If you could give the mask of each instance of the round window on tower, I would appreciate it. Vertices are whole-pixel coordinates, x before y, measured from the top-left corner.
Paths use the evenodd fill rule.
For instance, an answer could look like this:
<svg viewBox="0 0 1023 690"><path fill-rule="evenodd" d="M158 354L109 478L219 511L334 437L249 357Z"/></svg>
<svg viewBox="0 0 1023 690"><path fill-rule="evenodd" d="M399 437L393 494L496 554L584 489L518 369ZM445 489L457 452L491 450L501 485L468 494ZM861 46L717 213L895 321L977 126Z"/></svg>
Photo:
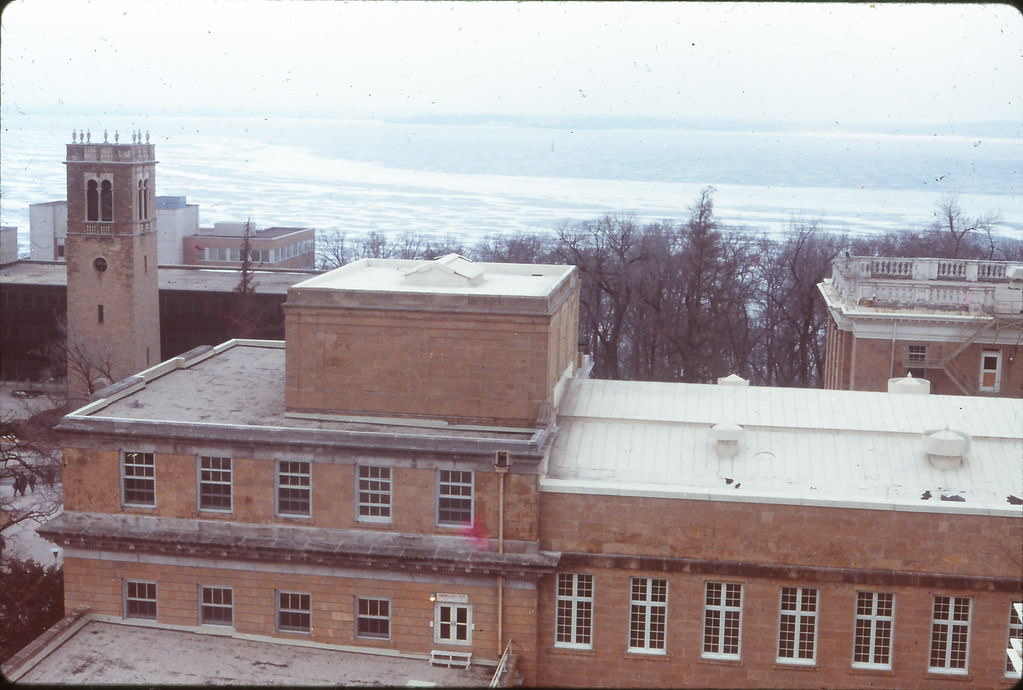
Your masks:
<svg viewBox="0 0 1023 690"><path fill-rule="evenodd" d="M94 260L93 265L96 271L101 273L107 271L108 265L106 259L102 257L99 257Z"/></svg>

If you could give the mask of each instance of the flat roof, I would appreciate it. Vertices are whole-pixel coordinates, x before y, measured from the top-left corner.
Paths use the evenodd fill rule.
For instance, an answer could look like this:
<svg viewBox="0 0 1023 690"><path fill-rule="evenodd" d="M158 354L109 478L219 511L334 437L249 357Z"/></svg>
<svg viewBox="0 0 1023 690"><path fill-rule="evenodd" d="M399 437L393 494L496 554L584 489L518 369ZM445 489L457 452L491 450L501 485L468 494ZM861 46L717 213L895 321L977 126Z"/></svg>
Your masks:
<svg viewBox="0 0 1023 690"><path fill-rule="evenodd" d="M432 684L444 687L457 686L486 687L495 669L489 667L473 666L468 669L450 669L431 665L423 656L349 651L321 645L241 635L228 630L216 631L175 630L141 625L130 625L94 616L16 680L21 683L32 684L166 685L325 686L404 686L412 684Z"/></svg>
<svg viewBox="0 0 1023 690"><path fill-rule="evenodd" d="M240 279L240 269L230 268L207 268L195 266L170 266L164 265L159 267L159 290L185 291L233 292ZM67 281L65 262L23 260L0 267L0 285L29 285L66 287ZM258 269L253 271L256 293L285 295L291 286L321 272L313 270L289 269Z"/></svg>
<svg viewBox="0 0 1023 690"><path fill-rule="evenodd" d="M355 291L456 294L493 296L536 297L549 296L574 270L574 266L562 265L492 263L461 261L471 266L475 275L463 281L453 280L453 284L410 282L406 281L406 274L427 270L435 267L438 272L448 270L441 264L447 257L431 261L424 261L393 259L362 259L294 285L295 290L319 289L337 291Z"/></svg>
<svg viewBox="0 0 1023 690"><path fill-rule="evenodd" d="M649 496L901 510L1023 516L1023 399L762 387L572 379L558 414L559 433L554 441L541 489L546 491ZM971 436L965 462L953 469L936 469L923 450L923 433L949 428ZM712 425L733 424L745 429L735 457L719 457Z"/></svg>

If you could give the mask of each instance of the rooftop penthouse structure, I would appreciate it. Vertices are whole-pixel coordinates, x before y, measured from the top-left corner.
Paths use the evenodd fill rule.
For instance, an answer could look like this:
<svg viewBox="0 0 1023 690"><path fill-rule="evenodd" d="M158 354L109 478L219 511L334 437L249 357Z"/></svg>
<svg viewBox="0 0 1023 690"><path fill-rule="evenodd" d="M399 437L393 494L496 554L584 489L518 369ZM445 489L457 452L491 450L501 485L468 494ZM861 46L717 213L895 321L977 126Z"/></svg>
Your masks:
<svg viewBox="0 0 1023 690"><path fill-rule="evenodd" d="M1023 396L1023 364L1018 360L1023 339L1023 265L1009 262L923 258L910 259L846 256L834 260L832 277L818 285L829 311L825 388L883 391L889 378L909 375L930 380L933 392L957 395Z"/></svg>

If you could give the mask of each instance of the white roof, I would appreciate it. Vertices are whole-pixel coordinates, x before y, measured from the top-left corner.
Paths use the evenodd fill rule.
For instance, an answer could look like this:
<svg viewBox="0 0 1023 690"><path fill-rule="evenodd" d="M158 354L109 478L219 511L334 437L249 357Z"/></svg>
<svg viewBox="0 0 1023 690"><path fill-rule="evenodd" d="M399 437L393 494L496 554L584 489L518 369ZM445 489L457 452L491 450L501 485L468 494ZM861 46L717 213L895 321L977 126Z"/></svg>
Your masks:
<svg viewBox="0 0 1023 690"><path fill-rule="evenodd" d="M1019 501L1023 496L1023 400L1013 399L778 388L573 379L558 412L559 429L541 486L546 491L633 495L925 511L1023 515ZM973 437L966 460L957 469L941 470L930 463L923 449L923 432L949 427ZM719 457L710 427L720 423L738 424L745 430L735 457Z"/></svg>

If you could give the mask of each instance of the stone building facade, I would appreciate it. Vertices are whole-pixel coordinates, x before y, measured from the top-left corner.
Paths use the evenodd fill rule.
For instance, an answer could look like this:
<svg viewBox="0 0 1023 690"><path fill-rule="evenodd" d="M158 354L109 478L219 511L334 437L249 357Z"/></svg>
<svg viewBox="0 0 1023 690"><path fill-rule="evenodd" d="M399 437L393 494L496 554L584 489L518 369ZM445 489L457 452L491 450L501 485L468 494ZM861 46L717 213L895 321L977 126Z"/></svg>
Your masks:
<svg viewBox="0 0 1023 690"><path fill-rule="evenodd" d="M716 385L591 380L586 359L577 354L578 278L572 267L478 264L452 255L433 261L364 260L294 285L287 294L285 341L234 341L193 350L119 382L64 419L66 508L41 532L65 550L66 606L121 622L379 653L441 662L493 665L510 649L518 680L527 685L667 687L1002 687L1019 677L1009 643L1022 636L1017 613L1023 605L1020 546L1023 541L1023 404L1020 400L749 387L731 376Z"/></svg>

